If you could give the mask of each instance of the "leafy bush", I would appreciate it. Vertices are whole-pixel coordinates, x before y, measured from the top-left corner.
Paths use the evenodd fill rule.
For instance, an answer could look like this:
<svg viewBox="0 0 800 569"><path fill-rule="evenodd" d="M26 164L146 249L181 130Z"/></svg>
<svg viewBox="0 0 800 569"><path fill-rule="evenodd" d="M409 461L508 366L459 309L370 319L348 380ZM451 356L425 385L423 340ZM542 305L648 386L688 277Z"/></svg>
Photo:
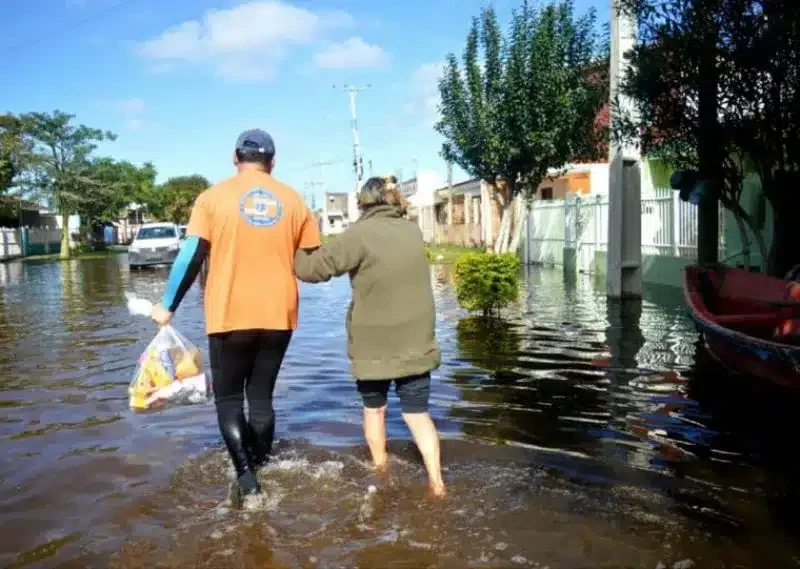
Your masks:
<svg viewBox="0 0 800 569"><path fill-rule="evenodd" d="M457 298L460 305L470 311L480 311L487 317L497 310L504 307L517 298L519 291L518 273L520 265L520 260L514 253L507 253L499 254L478 252L463 254L456 263L455 276Z"/></svg>

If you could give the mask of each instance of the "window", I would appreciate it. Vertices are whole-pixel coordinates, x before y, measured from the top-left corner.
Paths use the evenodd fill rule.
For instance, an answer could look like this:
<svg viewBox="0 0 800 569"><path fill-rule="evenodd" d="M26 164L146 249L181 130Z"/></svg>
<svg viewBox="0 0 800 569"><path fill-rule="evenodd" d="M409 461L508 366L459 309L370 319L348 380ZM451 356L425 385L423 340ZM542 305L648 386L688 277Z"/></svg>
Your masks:
<svg viewBox="0 0 800 569"><path fill-rule="evenodd" d="M185 238L187 230L187 227L180 227L179 231L180 233L180 237L181 239Z"/></svg>
<svg viewBox="0 0 800 569"><path fill-rule="evenodd" d="M547 188L542 188L540 191L540 199L545 200L552 200L553 198L553 188L551 187L545 187Z"/></svg>
<svg viewBox="0 0 800 569"><path fill-rule="evenodd" d="M136 239L141 240L163 239L174 238L177 236L175 228L166 226L164 227L147 227L141 228L137 234Z"/></svg>

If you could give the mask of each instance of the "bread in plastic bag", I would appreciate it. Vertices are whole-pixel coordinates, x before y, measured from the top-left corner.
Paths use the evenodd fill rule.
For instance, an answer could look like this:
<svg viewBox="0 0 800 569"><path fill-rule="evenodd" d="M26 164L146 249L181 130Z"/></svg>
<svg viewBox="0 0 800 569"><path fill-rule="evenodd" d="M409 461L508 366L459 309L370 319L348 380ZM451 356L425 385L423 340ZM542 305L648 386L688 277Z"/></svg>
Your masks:
<svg viewBox="0 0 800 569"><path fill-rule="evenodd" d="M199 350L171 326L164 326L140 356L136 372L129 388L130 409L140 411L149 410L169 405L193 404L207 401L210 395L210 385L205 374L202 356Z"/></svg>

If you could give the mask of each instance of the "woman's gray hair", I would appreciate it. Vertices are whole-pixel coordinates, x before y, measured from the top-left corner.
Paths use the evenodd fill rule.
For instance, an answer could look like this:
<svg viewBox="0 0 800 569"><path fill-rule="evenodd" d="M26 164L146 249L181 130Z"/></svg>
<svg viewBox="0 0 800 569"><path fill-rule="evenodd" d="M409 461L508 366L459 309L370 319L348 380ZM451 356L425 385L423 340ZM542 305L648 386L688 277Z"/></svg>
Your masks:
<svg viewBox="0 0 800 569"><path fill-rule="evenodd" d="M367 180L362 187L358 195L357 200L359 208L363 211L375 206L386 205L396 207L404 216L407 211L408 204L398 187L398 179L393 175L379 177L372 177Z"/></svg>

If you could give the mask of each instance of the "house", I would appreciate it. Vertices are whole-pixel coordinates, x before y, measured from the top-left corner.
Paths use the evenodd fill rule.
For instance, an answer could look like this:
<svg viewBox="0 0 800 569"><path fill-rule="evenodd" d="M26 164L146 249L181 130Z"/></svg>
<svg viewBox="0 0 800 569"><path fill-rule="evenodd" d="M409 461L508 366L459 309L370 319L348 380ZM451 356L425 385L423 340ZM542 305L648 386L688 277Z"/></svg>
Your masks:
<svg viewBox="0 0 800 569"><path fill-rule="evenodd" d="M350 197L348 193L342 193L326 192L324 195L322 211L319 222L320 224L320 230L323 235L333 235L341 233L346 229L350 222L349 208Z"/></svg>
<svg viewBox="0 0 800 569"><path fill-rule="evenodd" d="M414 177L399 183L398 188L403 195L408 201L408 216L409 220L418 224L423 234L423 239L429 243L434 242L436 233L436 227L434 207L436 190L441 184L441 178L436 171L418 171Z"/></svg>
<svg viewBox="0 0 800 569"><path fill-rule="evenodd" d="M561 169L551 169L548 177L541 181L535 194L535 200L563 200L569 193L584 196L591 194L608 194L609 178L609 162L598 162L600 163L570 164Z"/></svg>
<svg viewBox="0 0 800 569"><path fill-rule="evenodd" d="M501 186L490 184L478 177L448 186L437 188L434 207L436 223L436 242L467 247L476 247L485 248L493 246L499 232L502 214Z"/></svg>
<svg viewBox="0 0 800 569"><path fill-rule="evenodd" d="M40 204L10 196L0 196L0 227L46 227L54 223L51 215Z"/></svg>

